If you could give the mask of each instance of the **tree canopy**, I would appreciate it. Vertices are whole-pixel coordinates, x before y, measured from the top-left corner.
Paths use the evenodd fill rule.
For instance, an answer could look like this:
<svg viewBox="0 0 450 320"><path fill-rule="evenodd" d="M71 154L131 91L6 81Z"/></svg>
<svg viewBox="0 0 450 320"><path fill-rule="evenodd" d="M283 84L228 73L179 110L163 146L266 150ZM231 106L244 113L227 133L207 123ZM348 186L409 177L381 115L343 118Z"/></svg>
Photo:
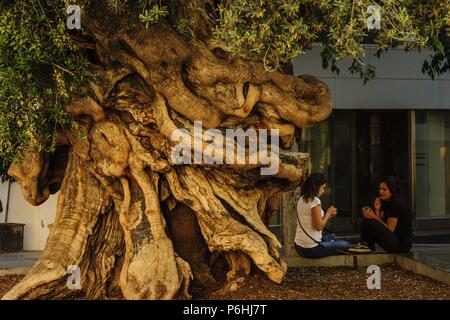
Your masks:
<svg viewBox="0 0 450 320"><path fill-rule="evenodd" d="M224 50L238 55L261 59L268 71L279 69L316 44L323 46L323 65L338 73L336 61L344 59L353 59L351 71L357 73L366 81L375 76L374 68L363 63L361 58L364 54L364 44L370 43L376 46L378 56L390 48L399 48L407 50L431 50L430 58L423 65L423 70L433 78L449 71L450 43L450 1L386 0L375 1L361 0L246 0L212 1L208 4L200 6L199 1L161 0L112 0L102 1L24 0L12 1L0 1L0 170L3 177L14 158L30 146L52 152L54 144L54 134L57 129L63 129L74 125L64 108L72 97L88 94L83 85L90 75L92 61L87 51L73 40L85 37L84 31L70 30L66 27L66 9L68 5L79 4L82 10L97 10L99 19L126 19L131 23L154 24L166 20L180 33L186 36L219 43ZM377 17L372 11L367 9L372 6L379 9L380 29L368 29L368 21Z"/></svg>

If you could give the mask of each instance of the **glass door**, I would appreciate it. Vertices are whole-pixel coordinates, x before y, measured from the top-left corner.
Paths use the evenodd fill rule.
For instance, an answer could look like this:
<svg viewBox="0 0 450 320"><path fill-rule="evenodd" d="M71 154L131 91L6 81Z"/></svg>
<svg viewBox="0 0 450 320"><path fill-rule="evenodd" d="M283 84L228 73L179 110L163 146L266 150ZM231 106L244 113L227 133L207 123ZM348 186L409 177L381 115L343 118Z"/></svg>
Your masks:
<svg viewBox="0 0 450 320"><path fill-rule="evenodd" d="M322 198L322 204L325 209L333 204L338 210L338 214L331 222L331 227L333 231L341 234L358 232L361 219L361 207L372 204L374 199L377 195L379 181L382 176L393 175L399 179L405 196L409 201L410 169L409 153L410 139L408 120L408 111L383 111L382 112L335 110L328 120L311 128L303 130L299 146L301 151L310 153L312 165L312 172L321 172L326 176L329 183L326 192Z"/></svg>
<svg viewBox="0 0 450 320"><path fill-rule="evenodd" d="M415 189L415 210L417 218L417 229L433 229L448 228L450 225L450 112L446 110L438 111L423 111L415 111L415 141L416 145L415 160L415 174L416 178Z"/></svg>
<svg viewBox="0 0 450 320"><path fill-rule="evenodd" d="M330 139L331 161L328 173L331 195L329 205L333 205L338 209L338 213L335 218L331 220L331 227L334 232L343 233L352 232L354 229L354 220L353 215L355 187L354 179L355 153L354 151L355 113L347 111L339 111L334 113L330 122Z"/></svg>
<svg viewBox="0 0 450 320"><path fill-rule="evenodd" d="M409 154L410 138L408 122L408 111L384 111L380 112L356 112L356 166L355 170L356 184L355 224L358 225L362 222L361 211L362 206L372 206L374 198L378 196L378 184L380 179L384 176L395 176L400 182L400 187L402 191L402 195L410 204L409 184L410 186L410 167Z"/></svg>
<svg viewBox="0 0 450 320"><path fill-rule="evenodd" d="M353 218L353 211L354 177L353 173L354 159L353 145L354 135L354 113L347 111L334 111L328 120L316 125L311 128L302 130L301 139L299 145L299 150L303 152L309 152L311 159L311 172L320 172L324 174L328 180L328 184L324 194L321 199L324 210L333 204L338 210L338 214L335 218L331 220L332 231L342 233L354 231Z"/></svg>

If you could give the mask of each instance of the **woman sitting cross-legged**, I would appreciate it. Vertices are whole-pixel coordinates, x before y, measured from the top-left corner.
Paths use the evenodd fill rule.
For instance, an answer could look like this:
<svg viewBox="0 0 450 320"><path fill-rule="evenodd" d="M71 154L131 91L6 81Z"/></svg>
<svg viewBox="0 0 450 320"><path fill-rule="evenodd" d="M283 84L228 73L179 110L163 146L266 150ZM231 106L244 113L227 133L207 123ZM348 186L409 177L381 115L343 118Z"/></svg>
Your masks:
<svg viewBox="0 0 450 320"><path fill-rule="evenodd" d="M411 211L405 200L401 196L400 190L398 182L393 176L382 178L379 184L379 197L374 200L374 210L369 207L363 207L362 212L364 218L361 225L361 239L358 245L348 250L351 252L368 252L375 251L375 243L388 252L395 253L405 253L409 252L412 246L412 216Z"/></svg>
<svg viewBox="0 0 450 320"><path fill-rule="evenodd" d="M337 240L332 233L325 236L322 231L328 221L336 215L337 209L332 206L324 213L321 206L320 198L323 194L327 182L323 174L319 173L312 173L306 180L301 187L300 198L297 204L297 226L294 244L297 252L300 256L307 258L318 258L345 253L350 246L349 242L342 240Z"/></svg>

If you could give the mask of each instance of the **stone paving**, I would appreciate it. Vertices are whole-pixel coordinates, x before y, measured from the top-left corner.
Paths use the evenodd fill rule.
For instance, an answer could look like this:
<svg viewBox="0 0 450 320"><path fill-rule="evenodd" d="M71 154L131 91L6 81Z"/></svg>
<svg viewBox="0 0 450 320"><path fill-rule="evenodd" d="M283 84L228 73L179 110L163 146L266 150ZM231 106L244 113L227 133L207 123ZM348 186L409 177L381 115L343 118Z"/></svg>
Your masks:
<svg viewBox="0 0 450 320"><path fill-rule="evenodd" d="M450 273L450 244L415 244L411 253L406 256L419 261L425 264L440 270Z"/></svg>
<svg viewBox="0 0 450 320"><path fill-rule="evenodd" d="M0 253L0 275L13 274L25 274L33 265L39 257L42 251L19 251L21 252L16 252Z"/></svg>

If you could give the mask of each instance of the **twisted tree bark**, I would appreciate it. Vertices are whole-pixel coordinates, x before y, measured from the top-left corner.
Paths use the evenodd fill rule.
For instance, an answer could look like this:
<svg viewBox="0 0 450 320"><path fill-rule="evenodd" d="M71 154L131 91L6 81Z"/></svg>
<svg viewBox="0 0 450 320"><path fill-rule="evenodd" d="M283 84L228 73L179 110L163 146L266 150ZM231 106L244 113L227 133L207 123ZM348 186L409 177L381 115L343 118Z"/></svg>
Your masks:
<svg viewBox="0 0 450 320"><path fill-rule="evenodd" d="M90 36L91 45L82 44L95 58L91 66L96 76L89 82L90 97L75 97L67 109L79 124L77 131L60 132L58 152L49 157L31 150L21 161L15 162L8 172L21 184L25 198L34 205L39 205L61 186L55 222L43 254L25 278L2 298L4 299L62 298L73 293L66 285L67 267L74 264L80 267L82 287L89 298L101 298L107 296L109 290L120 287L126 299L158 299L189 298L189 283L194 278L203 283L213 282L206 256L213 254L225 256L230 266L227 279L232 283L240 273L248 274L252 263L275 282L281 282L287 267L279 253L280 243L263 222L262 217L267 200L281 191L295 188L307 174L309 155L284 151L272 155L280 169L272 176L261 175L260 169L268 165L258 157L257 163L249 164L250 154L248 149L242 164L175 164L171 155L178 142L171 139L173 132L184 127L183 136L193 142L191 152L204 154L206 147L195 145L194 121L201 121L204 129L216 129L223 133L228 129L279 130L282 149L289 150L294 142L295 128L308 127L326 118L331 113L331 95L326 85L311 76L294 77L279 72L267 73L261 61L241 59L208 42L203 27L196 30L203 35L187 39L176 33L169 24L162 22L147 28L123 20L111 31L108 22L93 19L88 11L82 20ZM225 160L226 153L217 149L215 156ZM224 146L236 145L235 140L226 142ZM201 27L204 20L196 20Z"/></svg>

